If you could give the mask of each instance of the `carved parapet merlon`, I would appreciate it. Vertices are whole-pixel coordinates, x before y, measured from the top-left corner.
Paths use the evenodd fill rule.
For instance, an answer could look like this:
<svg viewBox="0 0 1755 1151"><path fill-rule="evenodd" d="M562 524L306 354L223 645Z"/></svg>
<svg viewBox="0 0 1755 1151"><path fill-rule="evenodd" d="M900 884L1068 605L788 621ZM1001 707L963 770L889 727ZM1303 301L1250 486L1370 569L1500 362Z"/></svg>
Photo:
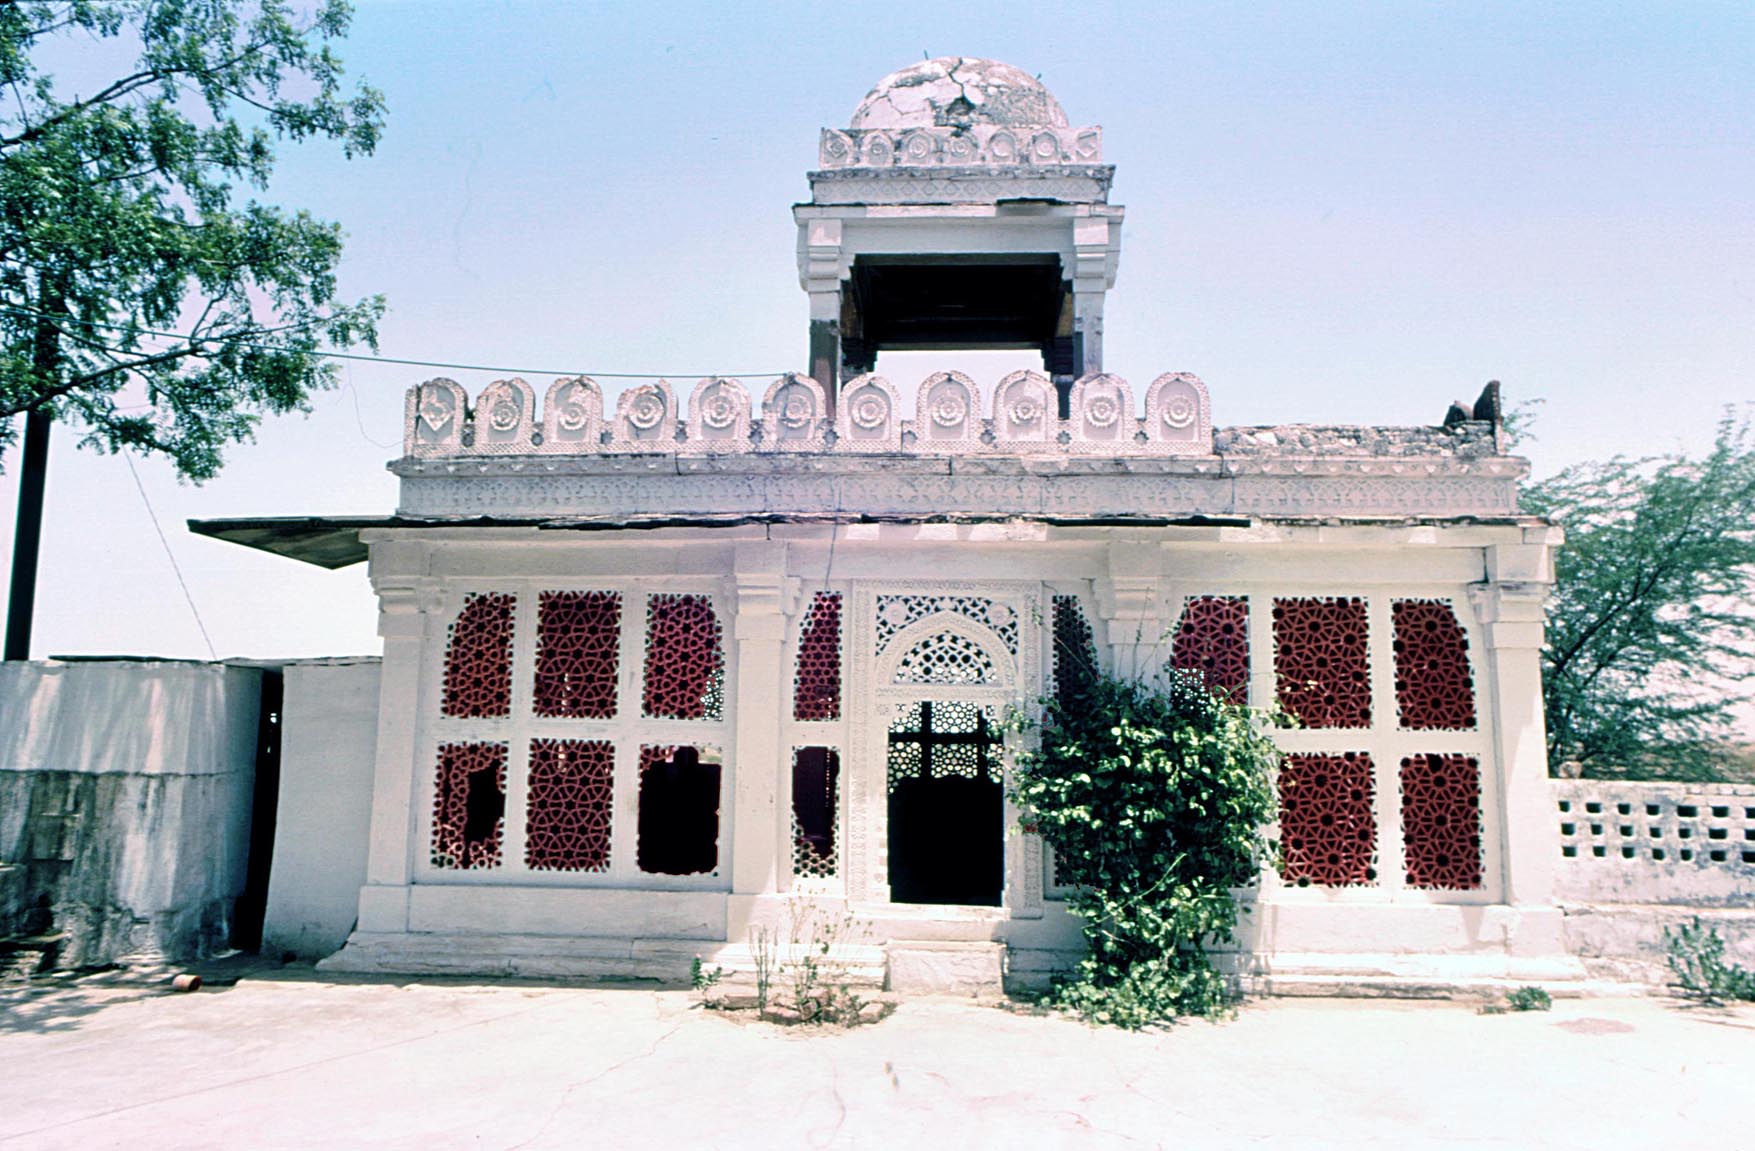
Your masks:
<svg viewBox="0 0 1755 1151"><path fill-rule="evenodd" d="M686 454L733 454L747 452L751 446L751 401L747 390L739 380L710 376L697 384L690 396L686 426L687 439L681 447Z"/></svg>
<svg viewBox="0 0 1755 1151"><path fill-rule="evenodd" d="M767 451L796 452L821 452L829 449L825 394L821 384L811 377L798 374L788 374L775 381L764 395L761 420L762 436L760 447Z"/></svg>
<svg viewBox="0 0 1755 1151"><path fill-rule="evenodd" d="M1102 128L976 124L965 126L919 126L885 129L822 129L818 163L823 170L860 169L1093 165L1102 163Z"/></svg>
<svg viewBox="0 0 1755 1151"><path fill-rule="evenodd" d="M667 381L659 380L628 388L619 395L609 438L603 450L614 453L673 453L678 445L678 411L674 394Z"/></svg>
<svg viewBox="0 0 1755 1151"><path fill-rule="evenodd" d="M845 384L833 419L822 386L808 375L786 374L767 387L758 410L742 382L722 377L702 378L689 393L685 412L670 384L661 380L630 386L617 396L613 416L606 420L601 388L587 376L557 379L548 389L539 412L532 386L518 378L490 382L471 405L461 385L446 379L429 380L409 390L405 416L405 455L412 458L638 454L698 456L821 453L863 455L1109 457L1212 456L1214 447L1208 392L1198 378L1181 372L1161 376L1146 390L1144 419L1136 414L1134 391L1121 377L1096 373L1073 384L1070 419L1058 418L1056 385L1039 373L1020 370L1000 380L983 415L982 388L961 372L937 372L920 383L912 421L903 418L898 391L875 374L857 377Z"/></svg>
<svg viewBox="0 0 1755 1151"><path fill-rule="evenodd" d="M887 454L901 451L902 425L899 396L894 387L882 377L868 374L851 379L843 388L835 422L836 449L850 453Z"/></svg>

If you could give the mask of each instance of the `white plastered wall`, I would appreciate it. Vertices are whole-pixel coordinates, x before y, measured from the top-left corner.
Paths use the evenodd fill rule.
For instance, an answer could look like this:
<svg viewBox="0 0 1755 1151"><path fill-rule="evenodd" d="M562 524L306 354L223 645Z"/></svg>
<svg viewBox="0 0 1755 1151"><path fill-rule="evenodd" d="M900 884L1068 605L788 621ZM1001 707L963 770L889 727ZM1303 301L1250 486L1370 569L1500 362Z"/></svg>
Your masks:
<svg viewBox="0 0 1755 1151"><path fill-rule="evenodd" d="M354 925L366 867L378 709L380 660L374 659L337 659L293 662L284 666L283 733L276 827L262 945L263 955L319 959L340 949Z"/></svg>
<svg viewBox="0 0 1755 1151"><path fill-rule="evenodd" d="M1540 607L1551 535L1526 525L1257 525L1250 527L1062 528L1019 523L988 525L786 525L584 533L514 529L441 529L373 535L374 579L383 598L386 642L368 885L362 890L356 954L400 936L404 954L420 937L475 937L485 956L508 934L616 941L617 955L632 959L666 941L741 941L749 924L773 918L791 883L788 785L791 748L807 736L788 716L797 630L815 589L842 590L844 690L865 631L855 615L861 586L1009 582L1082 595L1104 656L1123 672L1161 665L1184 597L1239 594L1251 598L1252 703L1273 699L1271 611L1274 596L1364 596L1369 606L1376 726L1365 732L1290 732L1289 750L1371 750L1376 764L1380 881L1357 889L1290 888L1265 874L1243 940L1261 970L1371 962L1390 972L1436 955L1456 958L1451 970L1493 976L1540 976L1560 953L1539 708ZM498 873L440 874L422 863L430 828L432 729L446 628L466 589L513 589L533 604L538 589L626 588L625 612L639 615L644 592L689 591L713 595L727 639L727 720L709 735L726 757L719 874L683 879L637 875L623 865L606 877ZM1473 754L1481 760L1484 883L1480 891L1419 891L1401 881L1396 769L1401 756L1417 750ZM1438 598L1450 604L1469 638L1479 724L1473 732L1412 734L1396 730L1389 611L1393 598ZM886 939L1000 939L1040 964L1078 944L1076 926L1051 899L1040 918L887 908L880 892L856 906ZM623 644L623 699L637 705L638 652ZM861 700L848 695L843 723L823 738L846 745ZM522 617L518 679L528 679L529 615ZM843 788L842 832L860 818ZM823 898L839 898L834 882L802 885ZM516 787L508 788L508 821L516 822ZM615 810L623 824L635 815L624 800Z"/></svg>

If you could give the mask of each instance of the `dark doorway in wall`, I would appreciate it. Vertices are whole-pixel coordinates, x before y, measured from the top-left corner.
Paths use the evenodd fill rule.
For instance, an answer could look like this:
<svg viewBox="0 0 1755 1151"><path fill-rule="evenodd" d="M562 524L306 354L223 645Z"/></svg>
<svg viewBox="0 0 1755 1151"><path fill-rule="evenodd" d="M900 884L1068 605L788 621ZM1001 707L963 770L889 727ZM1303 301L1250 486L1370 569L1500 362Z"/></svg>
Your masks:
<svg viewBox="0 0 1755 1151"><path fill-rule="evenodd" d="M999 736L984 708L968 701L923 701L906 708L888 734L888 825L890 894L892 902L998 906L1001 901L1004 865L1003 794Z"/></svg>
<svg viewBox="0 0 1755 1151"><path fill-rule="evenodd" d="M264 668L261 672L261 693L245 887L234 903L230 945L239 951L255 952L261 946L277 818L277 805L281 768L282 715L284 694L284 675L279 668Z"/></svg>

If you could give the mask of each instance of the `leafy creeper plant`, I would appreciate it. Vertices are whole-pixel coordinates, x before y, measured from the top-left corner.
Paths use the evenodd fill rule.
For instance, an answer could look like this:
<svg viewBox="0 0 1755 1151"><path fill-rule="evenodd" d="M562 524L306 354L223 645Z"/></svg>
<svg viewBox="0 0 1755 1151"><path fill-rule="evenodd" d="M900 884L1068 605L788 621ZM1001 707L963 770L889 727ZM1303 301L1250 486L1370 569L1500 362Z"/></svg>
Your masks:
<svg viewBox="0 0 1755 1151"><path fill-rule="evenodd" d="M1081 921L1089 953L1073 972L1055 983L1048 1000L1092 1021L1134 1029L1183 1014L1215 1015L1230 1002L1224 977L1213 966L1205 948L1233 941L1241 908L1233 891L1253 882L1271 849L1264 830L1277 813L1274 777L1280 753L1264 730L1264 716L1210 692L1198 677L1174 673L1144 683L1111 678L1087 665L1063 681L1057 697L1046 701L1037 744L1018 753L1013 770L1012 796L1054 854L1057 878L1071 887L1067 906ZM1017 716L1016 727L1032 726Z"/></svg>

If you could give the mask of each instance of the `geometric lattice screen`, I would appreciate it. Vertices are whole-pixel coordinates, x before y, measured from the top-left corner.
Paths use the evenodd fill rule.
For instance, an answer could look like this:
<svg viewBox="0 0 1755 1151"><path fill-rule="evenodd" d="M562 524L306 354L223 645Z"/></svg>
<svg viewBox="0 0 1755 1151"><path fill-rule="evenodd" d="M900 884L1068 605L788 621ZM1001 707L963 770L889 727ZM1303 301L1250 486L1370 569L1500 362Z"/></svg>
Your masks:
<svg viewBox="0 0 1755 1151"><path fill-rule="evenodd" d="M1459 754L1421 754L1405 757L1400 762L1401 808L1407 884L1416 888L1475 889L1482 886L1482 852L1479 761L1471 756Z"/></svg>
<svg viewBox="0 0 1755 1151"><path fill-rule="evenodd" d="M512 594L478 593L467 595L460 613L450 626L444 668L441 714L447 717L466 718L502 717L510 714L514 614L517 600Z"/></svg>
<svg viewBox="0 0 1755 1151"><path fill-rule="evenodd" d="M793 717L797 721L832 721L840 718L841 686L841 617L842 597L839 593L819 592L814 595L809 613L801 629L796 658Z"/></svg>
<svg viewBox="0 0 1755 1151"><path fill-rule="evenodd" d="M1295 754L1284 756L1279 776L1282 873L1287 882L1336 886L1364 884L1376 880L1376 826L1373 812L1374 770L1370 756L1359 751L1342 754Z"/></svg>
<svg viewBox="0 0 1755 1151"><path fill-rule="evenodd" d="M614 744L605 740L535 739L530 744L525 860L532 870L601 872L609 869L614 753Z"/></svg>
<svg viewBox="0 0 1755 1151"><path fill-rule="evenodd" d="M541 717L604 719L615 717L621 623L621 595L613 591L577 592L543 592L540 597L533 705L534 714Z"/></svg>
<svg viewBox="0 0 1755 1151"><path fill-rule="evenodd" d="M722 630L710 598L703 595L657 594L649 597L644 668L644 713L651 718L720 720L723 706L724 666L721 642Z"/></svg>
<svg viewBox="0 0 1755 1151"><path fill-rule="evenodd" d="M1097 674L1097 656L1092 628L1086 618L1078 597L1071 595L1054 595L1053 600L1052 636L1054 696L1064 706L1070 706L1094 680Z"/></svg>
<svg viewBox="0 0 1755 1151"><path fill-rule="evenodd" d="M941 632L923 638L901 657L896 666L893 682L897 684L917 684L966 685L995 683L999 675L990 656L978 643L956 632Z"/></svg>
<svg viewBox="0 0 1755 1151"><path fill-rule="evenodd" d="M1371 724L1372 709L1365 600L1356 598L1275 598L1273 612L1276 687L1280 704L1307 728L1368 728Z"/></svg>
<svg viewBox="0 0 1755 1151"><path fill-rule="evenodd" d="M1434 599L1399 599L1392 602L1396 692L1401 727L1419 730L1469 730L1477 726L1473 685L1469 664L1467 639L1448 602Z"/></svg>
<svg viewBox="0 0 1755 1151"><path fill-rule="evenodd" d="M434 807L431 861L434 867L453 869L483 869L500 865L508 749L506 743L476 743L443 743L438 746L437 783Z"/></svg>
<svg viewBox="0 0 1755 1151"><path fill-rule="evenodd" d="M1176 630L1173 646L1172 665L1177 670L1199 675L1209 689L1236 703L1246 702L1250 666L1248 632L1248 598L1241 597L1200 596L1188 600Z"/></svg>

